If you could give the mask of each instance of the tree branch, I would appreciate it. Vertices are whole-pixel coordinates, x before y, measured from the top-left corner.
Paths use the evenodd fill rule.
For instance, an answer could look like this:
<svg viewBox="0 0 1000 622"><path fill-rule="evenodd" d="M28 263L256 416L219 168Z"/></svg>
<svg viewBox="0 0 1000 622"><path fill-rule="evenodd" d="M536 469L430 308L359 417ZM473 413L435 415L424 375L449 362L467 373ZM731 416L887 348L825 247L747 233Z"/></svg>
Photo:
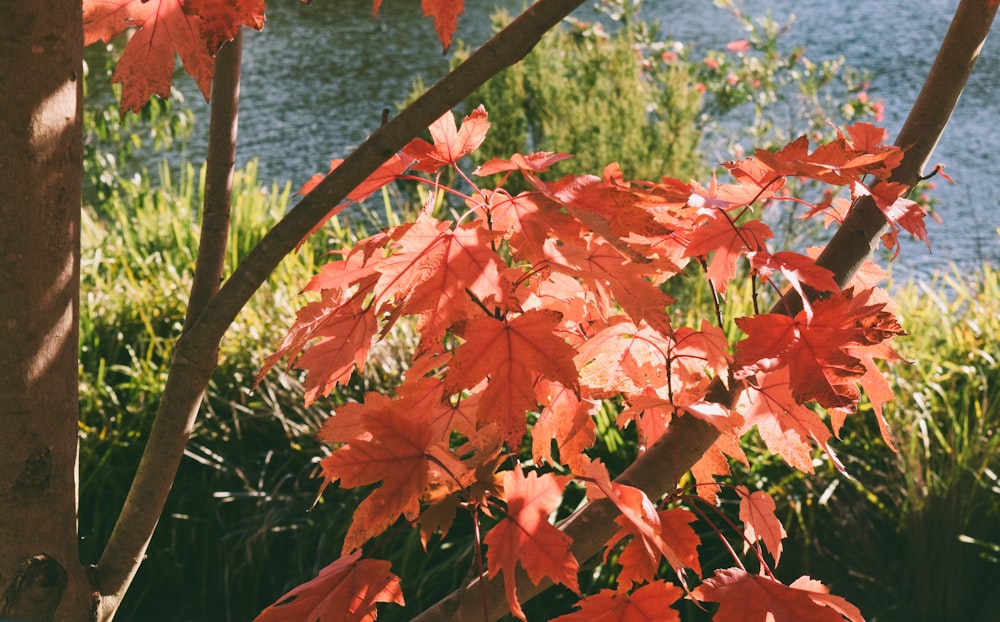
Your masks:
<svg viewBox="0 0 1000 622"><path fill-rule="evenodd" d="M236 153L242 46L242 29L238 29L233 40L224 44L217 54L213 81L204 198L200 238L193 284L185 319L185 328L189 328L219 290L224 271L230 224L232 184Z"/></svg>
<svg viewBox="0 0 1000 622"><path fill-rule="evenodd" d="M111 611L124 593L138 567L173 480L204 391L217 363L217 346L234 318L284 257L293 250L299 241L371 173L442 115L453 108L494 75L523 58L550 29L581 4L584 0L539 0L395 118L379 129L289 212L250 253L221 288L187 326L175 347L168 379L135 481L93 577L105 602L102 611Z"/></svg>
<svg viewBox="0 0 1000 622"><path fill-rule="evenodd" d="M229 231L232 181L235 162L242 41L242 31L238 29L235 38L221 47L215 59L210 114L209 139L206 160L206 177L199 247L185 321L185 330L193 323L219 289L224 267ZM124 506L94 574L103 597L105 608L114 609L130 583L144 554L164 505L194 422L195 409L185 417L156 417L151 434ZM195 368L196 375L205 379L199 386L196 402L200 403L209 378ZM209 348L214 367L218 354L218 341ZM160 411L173 402L166 389ZM190 373L170 373L171 378L179 378ZM182 383L192 382L192 378L183 378Z"/></svg>
<svg viewBox="0 0 1000 622"><path fill-rule="evenodd" d="M997 10L996 6L990 7L988 0L962 0L936 59L896 143L906 149L906 156L892 179L913 186L938 141L969 76ZM717 429L691 415L673 419L666 433L643 454L615 481L639 488L652 498L658 498L675 487L680 475L689 470L720 436ZM886 228L885 218L872 201L869 209L864 203L856 205L817 262L832 270L839 284L845 284L870 255ZM479 582L485 580L490 620L496 620L509 611L500 576L490 581L484 576L457 590L414 618L413 622L461 621L479 619L482 606ZM619 513L607 499L601 499L582 508L560 524L560 528L573 538L572 552L578 560L588 559L600 551L615 531L614 520ZM524 572L518 572L515 580L520 601L526 601L552 585L546 578L538 585L533 584ZM718 381L713 386L714 394L706 399L731 405L736 390L725 391ZM784 313L784 305L780 301L771 312Z"/></svg>
<svg viewBox="0 0 1000 622"><path fill-rule="evenodd" d="M963 0L958 6L948 31L920 92L895 142L904 149L904 159L892 173L890 179L911 187L917 183L957 103L989 32L998 8L988 0ZM818 258L816 264L832 271L839 286L845 286L876 248L882 235L889 230L883 213L870 196L863 196L855 201L849 214ZM789 291L778 305L793 313L801 309L801 301L795 291Z"/></svg>

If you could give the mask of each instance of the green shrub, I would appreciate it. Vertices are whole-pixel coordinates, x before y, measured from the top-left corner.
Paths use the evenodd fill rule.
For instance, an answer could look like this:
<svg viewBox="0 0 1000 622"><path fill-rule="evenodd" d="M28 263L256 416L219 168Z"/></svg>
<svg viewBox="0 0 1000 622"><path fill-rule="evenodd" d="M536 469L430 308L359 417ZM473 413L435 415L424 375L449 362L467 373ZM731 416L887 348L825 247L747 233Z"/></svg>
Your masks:
<svg viewBox="0 0 1000 622"><path fill-rule="evenodd" d="M656 53L655 30L644 22L624 23L610 35L600 27L576 22L571 29L558 28L547 34L525 60L496 76L465 101L470 108L483 103L490 115L491 129L484 144L474 157L480 160L538 151L556 151L574 154L574 159L553 166L555 173L600 173L609 162L618 162L628 178L658 180L665 175L687 178L704 171L698 147L701 132L696 122L702 106L691 64L663 62ZM506 14L494 15L494 28L498 30L510 21ZM467 54L459 52L454 59L457 64Z"/></svg>

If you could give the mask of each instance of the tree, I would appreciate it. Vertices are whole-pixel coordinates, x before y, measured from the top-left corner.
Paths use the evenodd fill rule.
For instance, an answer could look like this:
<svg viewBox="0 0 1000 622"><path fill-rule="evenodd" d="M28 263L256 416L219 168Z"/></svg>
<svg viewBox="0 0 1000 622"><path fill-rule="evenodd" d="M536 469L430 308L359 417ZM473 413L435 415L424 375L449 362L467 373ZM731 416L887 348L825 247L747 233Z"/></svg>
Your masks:
<svg viewBox="0 0 1000 622"><path fill-rule="evenodd" d="M380 127L359 149L315 186L219 289L229 202L227 183L233 161L241 26L263 26L263 2L218 3L207 0L97 0L82 3L52 0L49 4L11 7L3 26L0 103L5 150L0 164L2 289L0 312L4 382L0 394L5 425L0 448L2 517L0 521L0 615L27 620L110 620L138 566L162 508L207 382L216 364L218 342L235 315L281 258L342 204L403 173L392 164L400 151L429 170L458 158L438 144L424 146L410 141L433 123L441 133L442 116L490 76L523 57L546 31L581 3L577 0L541 0L403 112ZM147 448L116 527L97 566L83 569L76 554L75 497L79 207L81 170L79 73L86 19L88 39L106 38L131 25L143 26L131 44L137 50L118 66L118 77L124 82L123 107L137 107L169 79L175 50L213 102L208 181L198 266L183 335L176 344L170 373ZM577 559L591 556L614 534L616 515L635 506L622 500L634 489L658 499L716 443L720 430L691 415L677 418L658 441L614 484L597 469L588 476L603 495L560 528L572 540ZM962 88L998 6L992 1L964 0L912 114L896 142L907 150L886 185L899 193L916 182ZM888 226L884 210L896 200L859 195L853 211L816 264L831 271L839 286L845 286ZM482 579L483 588L465 589L426 613L421 619L475 619L485 606L493 618L517 603L505 599L502 581ZM531 490L552 485L552 477L515 470L503 472L510 518L518 520L517 498L531 499ZM548 314L525 312L498 329L498 317L476 328L544 338ZM756 580L733 572L705 582L695 595L717 601ZM462 1L431 3L439 35L447 48ZM826 607L846 612L843 605L808 581L790 586ZM732 405L736 382L723 383L721 374L706 395L706 402ZM378 576L385 570L347 556L327 569L329 575L361 567ZM548 379L574 385L565 367L557 363L536 370ZM588 223L620 243L628 234L606 218ZM516 591L522 602L545 586L517 575ZM390 581L375 586L372 601L398 599ZM792 314L801 302L793 289L776 309ZM480 379L466 375L451 388L469 389ZM530 161L512 166L530 173L544 164ZM869 151L879 146L858 135L851 138ZM643 592L643 598L662 597L671 590L661 587L659 593ZM759 169L736 168L746 179ZM619 180L611 169L604 186ZM592 599L587 607L605 606Z"/></svg>

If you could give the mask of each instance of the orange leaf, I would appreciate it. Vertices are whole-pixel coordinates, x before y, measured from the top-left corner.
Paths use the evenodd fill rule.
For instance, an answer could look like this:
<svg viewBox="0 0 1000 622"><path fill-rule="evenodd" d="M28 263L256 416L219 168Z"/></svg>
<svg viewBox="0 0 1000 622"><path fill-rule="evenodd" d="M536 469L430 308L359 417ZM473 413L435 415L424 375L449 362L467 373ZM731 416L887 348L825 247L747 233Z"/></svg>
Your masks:
<svg viewBox="0 0 1000 622"><path fill-rule="evenodd" d="M496 422L504 439L512 447L518 447L526 430L525 411L534 409L537 403L534 391L535 376L558 381L575 392L579 392L576 368L573 363L574 349L553 333L560 319L554 312L533 310L509 320L497 320L491 317L481 316L465 324L463 335L466 341L457 348L449 367L445 390L447 395L473 387L486 377L490 380L483 394L478 419L481 424L490 421Z"/></svg>
<svg viewBox="0 0 1000 622"><path fill-rule="evenodd" d="M424 246L427 250L426 260L419 262L419 269L430 276L414 285L402 307L402 313L420 316L418 328L421 338L421 350L427 343L439 340L449 326L482 311L472 300L490 307L506 310L520 310L511 296L512 286L501 273L503 266L490 245L491 234L476 223L467 223L454 229L440 232L434 229L411 229L400 241L401 250L399 254L412 253L411 248L419 249ZM401 259L394 255L389 262Z"/></svg>
<svg viewBox="0 0 1000 622"><path fill-rule="evenodd" d="M473 173L478 176L487 176L495 173L518 170L530 173L545 172L552 165L560 161L573 157L570 153L536 152L525 156L519 153L512 155L509 159L493 158L487 161L477 168Z"/></svg>
<svg viewBox="0 0 1000 622"><path fill-rule="evenodd" d="M736 319L736 323L748 336L736 345L736 365L754 370L773 371L788 366L790 371L790 384L793 396L800 403L813 400L829 408L844 407L856 402L860 396L856 383L867 372L861 361L849 353L849 347L878 342L883 336L873 341L866 326L881 321L884 304L865 305L860 301L855 305L852 290L844 290L813 304L812 318L803 310L793 318L777 314L766 314Z"/></svg>
<svg viewBox="0 0 1000 622"><path fill-rule="evenodd" d="M551 245L548 249L549 265L582 280L589 290L596 292L603 300L604 307L614 314L614 303L618 304L637 325L644 321L664 335L673 333L666 310L675 300L646 278L650 274L649 265L631 262L611 244L599 238L591 238L585 245L577 244Z"/></svg>
<svg viewBox="0 0 1000 622"><path fill-rule="evenodd" d="M317 577L293 589L268 607L255 618L253 622L299 622L306 620L317 622L373 622L377 618L376 603L387 602L404 605L404 600L399 584L399 578L390 571L391 564L386 561L360 558L361 553L357 552L340 558L320 571Z"/></svg>
<svg viewBox="0 0 1000 622"><path fill-rule="evenodd" d="M306 384L306 405L312 404L318 397L328 395L337 383L346 383L355 369L363 368L371 347L372 339L378 330L378 323L372 308L363 308L363 292L346 299L341 290L324 290L321 300L310 303L297 312L295 324L291 328L277 351L268 357L257 376L257 383L284 355L294 359L312 339L320 338L319 342L314 345L294 364L296 368L308 370Z"/></svg>
<svg viewBox="0 0 1000 622"><path fill-rule="evenodd" d="M347 195L346 200L353 202L359 202L365 199L385 185L395 180L409 166L409 160L403 158L397 154L394 154L360 184ZM300 195L305 195L312 191L324 178L338 168L345 161L342 159L333 159L328 174L314 174L296 193Z"/></svg>
<svg viewBox="0 0 1000 622"><path fill-rule="evenodd" d="M545 575L579 593L577 574L579 566L569 549L572 542L568 536L549 523L547 518L559 505L567 477L558 477L551 474L538 475L532 471L525 477L519 465L504 475L504 492L508 508L507 516L486 535L484 542L487 546L488 575L491 579L503 571L506 595L512 613L521 620L527 620L517 598L515 575L516 566L521 565L536 586Z"/></svg>
<svg viewBox="0 0 1000 622"><path fill-rule="evenodd" d="M193 76L205 98L209 98L214 62L212 55L208 52L202 35L200 18L184 13L182 0L87 0L84 5L85 46L100 40L110 42L114 36L132 27L137 29L127 44L114 72L113 81L122 84L121 108L138 112L152 95L169 98L174 68L175 52L179 55L185 69Z"/></svg>
<svg viewBox="0 0 1000 622"><path fill-rule="evenodd" d="M464 0L422 0L422 6L424 17L433 16L436 31L444 47L444 52L448 51L457 23L458 16L464 11ZM381 6L382 0L374 0L374 14L377 15Z"/></svg>
<svg viewBox="0 0 1000 622"><path fill-rule="evenodd" d="M464 0L422 0L422 5L424 16L433 16L435 29L446 53L449 49L456 26L458 17L464 11Z"/></svg>
<svg viewBox="0 0 1000 622"><path fill-rule="evenodd" d="M833 458L834 454L828 443L832 435L817 413L799 403L792 395L788 367L773 372L756 374L756 383L748 385L741 397L737 409L745 419L745 431L755 425L769 450L773 453L780 456L790 465L806 473L813 473L810 438Z"/></svg>
<svg viewBox="0 0 1000 622"><path fill-rule="evenodd" d="M680 622L679 612L668 608L683 595L683 590L678 586L662 581L658 581L641 587L629 593L605 589L578 602L579 610L556 618L551 622Z"/></svg>
<svg viewBox="0 0 1000 622"><path fill-rule="evenodd" d="M592 500L606 496L622 514L615 520L622 528L614 538L614 543L627 536L633 536L633 540L626 546L623 552L621 583L639 583L654 578L662 555L671 565L676 570L688 567L700 574L701 570L696 548L701 541L688 523L694 521L696 516L685 510L673 510L669 520L670 532L666 531L661 520L661 515L645 493L637 488L612 482L605 466L599 460L587 464L585 472L581 474L594 486L588 486L588 497ZM687 521L678 520L682 514L686 516Z"/></svg>
<svg viewBox="0 0 1000 622"><path fill-rule="evenodd" d="M380 534L393 524L401 514L412 523L418 516L420 509L419 501L433 475L444 463L448 468L443 477L450 483L456 484L465 470L460 460L448 451L447 440L441 440L440 430L428 424L425 412L376 404L374 408L362 413L366 434L339 448L321 462L322 476L331 483L340 480L342 486L352 488L382 481L382 486L374 490L356 509L344 543L344 553L356 550L370 538Z"/></svg>
<svg viewBox="0 0 1000 622"><path fill-rule="evenodd" d="M730 280L735 276L737 263L741 255L749 251L758 251L765 250L765 240L774 236L768 226L759 220L752 220L738 226L718 209L704 224L696 228L684 253L685 257L705 257L710 253L714 254L708 265L707 276L712 280L716 289L721 292L725 291Z"/></svg>
<svg viewBox="0 0 1000 622"><path fill-rule="evenodd" d="M578 396L574 391L557 382L543 379L535 386L538 400L544 407L532 429L532 452L536 463L563 464L572 467L583 458L583 451L593 446L596 439L596 429L592 415L600 408L600 402ZM552 444L554 440L557 446L560 460L556 461L552 455Z"/></svg>
<svg viewBox="0 0 1000 622"><path fill-rule="evenodd" d="M813 310L803 287L805 285L821 291L836 291L840 289L833 277L833 273L827 269L817 265L813 259L807 256L792 252L779 252L772 255L765 250L750 253L751 265L764 281L768 281L772 272L779 271L785 276L789 283L802 299L804 309L810 317Z"/></svg>
<svg viewBox="0 0 1000 622"><path fill-rule="evenodd" d="M748 542L746 548L751 544L762 541L771 553L775 561L775 567L779 564L782 548L782 541L787 535L783 527L775 514L776 505L772 497L764 491L755 491L750 493L745 486L739 485L736 490L740 498L740 518L744 525L744 534Z"/></svg>
<svg viewBox="0 0 1000 622"><path fill-rule="evenodd" d="M265 0L184 0L184 11L191 15L195 15L201 18L201 29L207 52L214 55L224 42L232 40L241 26L245 26L259 31L263 28L265 20Z"/></svg>
<svg viewBox="0 0 1000 622"><path fill-rule="evenodd" d="M738 568L717 570L715 575L693 590L693 596L702 601L719 602L720 606L714 618L715 622L843 622L845 618L853 622L865 622L859 610L842 598L830 595L822 584L804 576L788 586L763 576L752 575Z"/></svg>
<svg viewBox="0 0 1000 622"><path fill-rule="evenodd" d="M460 129L456 127L454 115L450 111L441 116L428 127L433 141L433 145L420 138L413 139L403 150L404 154L415 159L414 169L432 173L446 165L452 165L479 147L484 140L490 124L487 120L487 112L481 104L463 119Z"/></svg>

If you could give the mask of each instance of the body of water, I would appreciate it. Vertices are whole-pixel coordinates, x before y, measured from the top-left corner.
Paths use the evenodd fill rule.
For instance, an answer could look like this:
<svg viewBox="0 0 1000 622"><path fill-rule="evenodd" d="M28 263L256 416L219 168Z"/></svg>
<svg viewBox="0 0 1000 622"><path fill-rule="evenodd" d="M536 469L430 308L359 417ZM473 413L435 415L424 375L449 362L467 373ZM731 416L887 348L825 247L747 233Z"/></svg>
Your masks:
<svg viewBox="0 0 1000 622"><path fill-rule="evenodd" d="M325 171L331 158L344 156L379 126L382 108L392 108L409 93L414 77L420 75L428 85L447 73L448 58L443 55L429 19L424 19L413 0L385 0L378 20L371 19L371 0L318 0L306 6L296 0L269 0L265 31L248 33L245 40L238 160L259 159L262 180L290 180L296 188L316 172ZM772 13L780 22L795 14L794 26L782 41L788 48L804 44L807 56L815 62L844 55L848 65L872 72L870 95L885 102L885 124L894 136L920 88L958 0L857 0L847 3L783 0L745 0L744 7L751 16ZM1000 33L990 39L931 162L943 162L958 185L939 182L935 192L944 224L928 221L932 252L921 243L905 242L896 273L925 275L956 262L964 267L1000 259L1000 187L992 181L992 157L1000 141L995 129L1000 119ZM692 44L697 51L718 48L745 35L734 18L707 0L645 0L642 16L659 21L661 36ZM516 12L523 0L489 2L467 2L456 37L474 46L489 38L491 6ZM203 158L207 110L190 81L180 80L181 87L195 107L199 127L186 155L194 159ZM590 7L579 10L581 20L594 17Z"/></svg>

